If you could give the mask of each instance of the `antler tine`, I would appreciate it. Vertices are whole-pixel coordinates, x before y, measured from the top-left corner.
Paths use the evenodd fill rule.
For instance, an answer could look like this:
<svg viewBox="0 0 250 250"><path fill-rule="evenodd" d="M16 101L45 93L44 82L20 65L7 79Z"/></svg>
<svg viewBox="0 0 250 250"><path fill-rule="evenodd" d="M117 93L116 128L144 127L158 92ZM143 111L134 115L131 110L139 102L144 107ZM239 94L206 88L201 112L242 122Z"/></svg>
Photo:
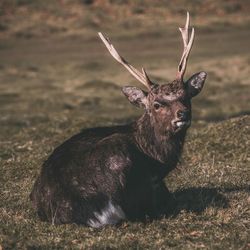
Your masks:
<svg viewBox="0 0 250 250"><path fill-rule="evenodd" d="M155 85L150 79L144 68L142 68L143 75L146 81L147 81L147 85L151 88Z"/></svg>
<svg viewBox="0 0 250 250"><path fill-rule="evenodd" d="M187 12L187 14L186 23L184 28L179 28L179 29L181 33L184 47L183 52L178 68L177 78L181 80L182 80L185 73L187 61L194 41L194 28L192 28L190 39L189 38L189 34L188 30L189 26L189 12Z"/></svg>
<svg viewBox="0 0 250 250"><path fill-rule="evenodd" d="M189 14L189 12L187 12L187 14L186 23L184 28L179 28L179 29L181 33L184 45L184 47L186 47L188 42L188 29L190 21Z"/></svg>
<svg viewBox="0 0 250 250"><path fill-rule="evenodd" d="M117 61L125 67L134 77L149 89L152 87L153 83L149 78L144 69L142 69L142 73L140 72L126 61L123 57L121 57L117 51L111 43L109 39L110 38L104 37L104 36L100 31L98 34L110 53L115 59Z"/></svg>

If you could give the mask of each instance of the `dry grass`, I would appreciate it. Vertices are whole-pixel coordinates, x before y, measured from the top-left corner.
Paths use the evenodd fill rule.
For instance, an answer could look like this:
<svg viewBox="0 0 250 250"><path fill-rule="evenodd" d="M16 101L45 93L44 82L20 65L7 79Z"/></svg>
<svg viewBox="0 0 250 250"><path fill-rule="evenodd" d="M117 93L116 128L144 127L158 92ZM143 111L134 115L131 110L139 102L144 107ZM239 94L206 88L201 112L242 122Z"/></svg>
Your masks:
<svg viewBox="0 0 250 250"><path fill-rule="evenodd" d="M210 0L201 1L199 0L180 0L176 1L148 0L75 0L57 0L53 1L47 0L0 0L0 35L5 36L12 36L29 39L36 37L67 35L93 35L93 31L97 32L99 29L106 30L115 30L120 33L123 30L129 30L131 34L136 30L137 33L143 31L147 28L156 32L156 28L170 26L176 27L183 19L183 15L189 10L195 22L199 23L199 27L206 27L213 24L219 30L225 26L248 26L250 19L248 14L250 9L250 4L248 0L220 0L222 1Z"/></svg>
<svg viewBox="0 0 250 250"><path fill-rule="evenodd" d="M127 222L118 227L109 227L99 230L72 225L55 226L40 222L31 206L28 196L41 165L53 148L73 134L86 127L124 123L137 117L142 112L129 105L120 92L120 87L126 84L136 85L133 79L108 55L100 41L93 35L96 28L80 29L79 36L67 19L66 26L72 27L74 34L62 31L63 36L43 36L48 33L41 29L33 36L16 36L12 27L19 19L20 11L32 10L31 21L38 7L28 1L31 5L19 5L16 18L12 20L7 31L2 33L5 37L0 43L0 122L1 126L0 135L0 248L9 249L174 249L248 249L250 245L249 238L250 216L249 175L250 95L249 67L250 57L247 53L250 42L249 27L228 25L227 16L219 15L221 26L215 25L211 20L219 17L205 13L210 21L201 28L196 29L197 35L187 74L201 70L208 71L208 78L202 94L193 101L194 120L186 142L182 163L169 177L165 181L176 197L176 210L169 218L143 223L133 223ZM174 29L167 30L160 25L150 31L147 24L118 31L117 27L109 28L107 19L105 26L114 39L112 39L124 56L136 65L144 65L155 80L162 82L172 80L175 75L181 45L178 32ZM43 7L36 2L42 10L50 8L52 15L57 10L59 18L63 11L50 5ZM83 8L89 14L88 8L100 9L100 1L96 1L96 5ZM147 20L149 13L136 15L134 21L138 22L138 15ZM33 32L32 29L25 30L20 22L20 32ZM194 21L195 26L199 26L199 16ZM172 22L179 22L179 13ZM236 1L227 1L230 5ZM117 2L114 8L121 6ZM67 5L71 1L64 1ZM227 23L224 27L223 20ZM110 9L109 3L106 8ZM138 9L133 11L142 12Z"/></svg>

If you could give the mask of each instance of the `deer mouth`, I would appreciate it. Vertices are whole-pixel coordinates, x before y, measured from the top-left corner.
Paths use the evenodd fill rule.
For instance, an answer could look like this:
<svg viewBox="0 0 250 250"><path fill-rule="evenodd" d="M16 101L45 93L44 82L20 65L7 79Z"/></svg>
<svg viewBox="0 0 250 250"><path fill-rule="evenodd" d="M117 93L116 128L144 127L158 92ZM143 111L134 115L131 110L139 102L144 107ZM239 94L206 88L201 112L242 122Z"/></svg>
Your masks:
<svg viewBox="0 0 250 250"><path fill-rule="evenodd" d="M177 132L183 129L184 128L188 128L190 126L191 122L190 120L181 120L177 119L179 120L174 120L172 123L174 131Z"/></svg>

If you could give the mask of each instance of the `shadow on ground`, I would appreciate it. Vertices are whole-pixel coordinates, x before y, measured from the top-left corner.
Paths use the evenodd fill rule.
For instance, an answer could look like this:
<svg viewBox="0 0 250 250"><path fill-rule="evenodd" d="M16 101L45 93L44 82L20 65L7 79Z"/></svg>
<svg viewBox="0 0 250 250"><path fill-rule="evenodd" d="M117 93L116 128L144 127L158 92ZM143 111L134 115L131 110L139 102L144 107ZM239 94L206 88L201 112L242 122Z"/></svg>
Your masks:
<svg viewBox="0 0 250 250"><path fill-rule="evenodd" d="M168 199L169 199L168 210L166 216L169 217L175 218L184 211L190 213L194 213L197 215L202 215L206 209L212 208L219 209L226 209L230 208L230 200L227 196L231 193L236 192L246 192L246 193L250 192L250 186L245 186L241 187L221 188L220 187L216 188L204 187L193 187L175 191L171 195Z"/></svg>

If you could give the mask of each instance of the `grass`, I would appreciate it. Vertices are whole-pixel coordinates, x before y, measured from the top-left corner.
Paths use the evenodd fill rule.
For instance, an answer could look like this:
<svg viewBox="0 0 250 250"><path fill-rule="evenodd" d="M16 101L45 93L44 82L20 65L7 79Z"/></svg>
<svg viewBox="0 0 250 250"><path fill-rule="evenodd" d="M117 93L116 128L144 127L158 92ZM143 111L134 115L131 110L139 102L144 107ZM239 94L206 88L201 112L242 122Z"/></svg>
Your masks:
<svg viewBox="0 0 250 250"><path fill-rule="evenodd" d="M248 249L250 245L249 236L250 218L249 173L250 110L249 69L250 58L247 53L250 41L249 29L246 25L238 26L227 21L230 16L220 16L219 26L216 22L218 16L205 13L208 22L203 24L197 15L194 20L197 36L188 66L187 77L192 73L203 70L208 71L208 78L203 91L193 102L193 124L189 131L181 163L166 179L166 184L175 196L176 204L174 213L166 218L145 223L137 223L125 222L118 227L107 227L99 230L73 225L65 225L57 226L39 221L32 207L28 197L41 165L56 146L73 134L87 127L125 123L134 119L140 115L141 111L131 106L120 92L120 88L126 84L139 86L120 65L114 62L96 36L95 29L102 28L109 33L116 47L135 66L145 66L152 78L160 82L171 81L175 75L179 57L181 44L178 31L170 25L169 29L160 25L150 29L149 18L152 13L159 13L162 6L160 0L152 10L149 2L141 9L130 1L128 6L119 1L107 7L112 15L116 15L115 9L122 7L120 11L132 6L135 15L126 23L120 20L118 27L112 27L107 17L103 25L97 23L103 18L99 13L93 29L90 19L88 28L83 28L84 21L77 25L69 19L64 9L55 9L56 2L50 6L37 6L30 1L26 0L13 10L17 15L2 16L11 20L1 34L5 38L0 41L0 179L0 248L7 249ZM57 31L55 36L48 34L47 29L51 24L55 25L54 12L59 17L65 14L65 25L57 24L66 31ZM50 15L44 27L40 22L40 10L50 9ZM79 11L80 15L85 11L91 16L89 11L100 11L100 6L90 4ZM180 23L179 18L183 19L181 7L176 7L177 16L173 16L172 23ZM27 7L32 15L15 26L20 20L21 11L25 13ZM242 11L238 11L236 7L227 7L230 13L235 9L234 15L244 16ZM31 36L17 36L15 32L30 32ZM214 8L213 1L207 1L210 12ZM225 1L222 7L235 2ZM35 26L27 29L26 22ZM31 22L37 13L37 22ZM194 14L200 9L201 2L197 1L199 6ZM84 4L79 1L76 6Z"/></svg>
<svg viewBox="0 0 250 250"><path fill-rule="evenodd" d="M1 209L1 241L4 249L24 248L35 249L57 249L65 248L76 249L80 248L103 249L111 248L120 249L136 248L145 249L173 248L178 249L198 249L202 248L219 249L246 249L249 244L248 240L249 214L249 157L246 150L249 140L249 133L250 115L241 117L210 125L198 130L194 129L189 135L183 156L184 162L166 179L166 183L174 194L176 199L176 208L174 214L167 218L142 224L127 222L118 227L108 227L100 230L96 230L75 225L68 225L54 226L47 223L40 222L34 212L28 199L28 195L41 163L58 139L62 137L62 133L53 131L53 139L51 140L48 132L40 139L36 131L31 132L29 128L24 129L12 139L12 144L5 142L1 150L2 165L1 170L1 190L2 196Z"/></svg>
<svg viewBox="0 0 250 250"><path fill-rule="evenodd" d="M220 1L212 0L199 1L195 0L179 0L177 5L175 1L129 0L125 1L113 0L101 1L95 0L91 1L71 0L62 1L36 0L2 0L0 3L0 36L15 36L21 38L31 39L36 37L41 38L45 36L85 35L89 35L100 30L115 30L119 33L123 30L129 30L133 33L135 26L137 31L142 31L146 28L153 30L160 27L165 28L167 24L174 27L181 21L188 9L200 27L206 27L212 24L218 28L227 26L248 27L250 19L248 14L250 9L250 5L248 0L224 0Z"/></svg>

